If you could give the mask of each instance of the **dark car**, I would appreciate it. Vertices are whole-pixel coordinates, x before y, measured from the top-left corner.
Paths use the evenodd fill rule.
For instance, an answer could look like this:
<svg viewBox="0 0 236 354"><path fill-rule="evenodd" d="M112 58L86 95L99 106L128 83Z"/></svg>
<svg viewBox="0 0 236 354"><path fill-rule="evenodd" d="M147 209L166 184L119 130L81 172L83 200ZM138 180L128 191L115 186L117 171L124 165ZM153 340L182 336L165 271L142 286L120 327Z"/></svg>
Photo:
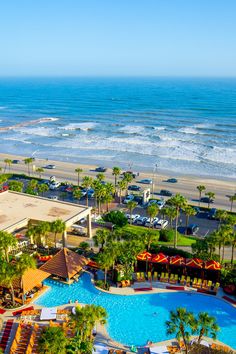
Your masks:
<svg viewBox="0 0 236 354"><path fill-rule="evenodd" d="M172 183L176 183L179 181L175 178L170 178L166 180L168 181L166 182Z"/></svg>
<svg viewBox="0 0 236 354"><path fill-rule="evenodd" d="M211 208L208 214L208 219L212 220L216 220L217 210L216 208L212 208L212 210Z"/></svg>
<svg viewBox="0 0 236 354"><path fill-rule="evenodd" d="M208 197L202 197L200 200L200 202L207 203L213 203L214 202L213 199L212 199Z"/></svg>
<svg viewBox="0 0 236 354"><path fill-rule="evenodd" d="M190 224L187 228L182 226L179 226L177 229L178 232L182 234L192 235L196 235L199 229L198 225L194 224Z"/></svg>
<svg viewBox="0 0 236 354"><path fill-rule="evenodd" d="M136 191L140 191L141 189L141 187L136 185L130 185L128 188L128 190Z"/></svg>
<svg viewBox="0 0 236 354"><path fill-rule="evenodd" d="M173 195L172 192L171 192L167 190L160 190L160 195L165 196L170 196L171 197Z"/></svg>
<svg viewBox="0 0 236 354"><path fill-rule="evenodd" d="M12 164L19 164L20 162L20 160L12 160Z"/></svg>
<svg viewBox="0 0 236 354"><path fill-rule="evenodd" d="M195 206L191 207L195 210L196 214L198 214L202 211L201 210L199 207Z"/></svg>
<svg viewBox="0 0 236 354"><path fill-rule="evenodd" d="M47 165L44 167L47 169L54 169L57 167L55 165L51 164Z"/></svg>
<svg viewBox="0 0 236 354"><path fill-rule="evenodd" d="M132 199L140 205L143 203L143 197L141 196L134 196L134 199Z"/></svg>
<svg viewBox="0 0 236 354"><path fill-rule="evenodd" d="M94 170L97 172L102 172L102 173L107 171L108 170L104 167L100 167L102 166L98 167Z"/></svg>
<svg viewBox="0 0 236 354"><path fill-rule="evenodd" d="M133 172L134 171L125 171L121 174L124 176L128 174L132 175L133 178L136 178L138 174Z"/></svg>

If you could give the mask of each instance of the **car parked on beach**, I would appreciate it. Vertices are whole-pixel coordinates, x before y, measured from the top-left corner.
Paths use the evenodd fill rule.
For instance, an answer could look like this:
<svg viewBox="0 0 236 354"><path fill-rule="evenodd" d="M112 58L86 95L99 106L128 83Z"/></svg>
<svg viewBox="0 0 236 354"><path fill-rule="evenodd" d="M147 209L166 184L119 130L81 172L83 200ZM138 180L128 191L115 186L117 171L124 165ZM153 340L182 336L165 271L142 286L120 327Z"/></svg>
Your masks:
<svg viewBox="0 0 236 354"><path fill-rule="evenodd" d="M137 182L140 182L138 183L147 184L152 184L153 183L152 179L143 179Z"/></svg>
<svg viewBox="0 0 236 354"><path fill-rule="evenodd" d="M95 171L98 172L102 172L103 173L107 171L107 168L99 166L100 167L95 168Z"/></svg>
<svg viewBox="0 0 236 354"><path fill-rule="evenodd" d="M136 185L130 185L128 188L128 190L136 191L140 191L141 189L141 187Z"/></svg>
<svg viewBox="0 0 236 354"><path fill-rule="evenodd" d="M169 178L169 180L168 178L166 182L171 183L176 183L179 181L175 178Z"/></svg>
<svg viewBox="0 0 236 354"><path fill-rule="evenodd" d="M48 164L50 165L47 165L43 168L50 169L54 169L57 167L53 164Z"/></svg>
<svg viewBox="0 0 236 354"><path fill-rule="evenodd" d="M170 197L174 194L168 190L160 190L160 195L164 196L168 196Z"/></svg>

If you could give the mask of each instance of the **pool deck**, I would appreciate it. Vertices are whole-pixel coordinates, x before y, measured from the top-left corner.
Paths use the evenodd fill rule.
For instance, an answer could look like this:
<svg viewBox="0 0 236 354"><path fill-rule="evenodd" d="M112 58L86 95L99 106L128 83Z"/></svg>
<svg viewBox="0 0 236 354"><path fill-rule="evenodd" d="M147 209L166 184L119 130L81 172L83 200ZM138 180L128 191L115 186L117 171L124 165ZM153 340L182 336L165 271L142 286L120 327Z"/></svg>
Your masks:
<svg viewBox="0 0 236 354"><path fill-rule="evenodd" d="M182 291L180 290L166 289L166 286L170 286L172 284L157 281L151 283L148 281L143 282L135 282L131 287L119 288L111 285L110 289L109 294L122 295L132 295L147 294L160 293ZM110 338L106 330L105 326L97 325L97 333L95 343L102 343L108 347L108 349L124 349L127 353L131 353L130 346L126 346L122 344L117 342ZM176 339L171 340L163 341L164 342L153 343L152 345L158 346L177 345ZM14 319L18 322L15 316L11 315L14 310L7 310L2 316L3 320ZM234 307L236 307L236 305L229 302L222 298L225 295L222 289L220 288L217 293L216 297L230 304ZM61 306L57 306L58 309L70 309L79 304L73 303L67 304ZM225 345L225 344L219 341L208 338L204 338L209 344L216 343L220 344ZM193 292L196 293L198 289L185 286L183 291ZM142 288L150 288L151 286L152 290L140 291L136 291L133 289ZM35 309L40 309L44 307L33 303ZM31 321L33 322L44 323L48 323L48 321ZM28 304L17 309L23 309L29 306ZM211 296L207 294L201 293L202 295ZM101 291L108 292L103 290L99 289ZM233 299L233 297L229 297Z"/></svg>

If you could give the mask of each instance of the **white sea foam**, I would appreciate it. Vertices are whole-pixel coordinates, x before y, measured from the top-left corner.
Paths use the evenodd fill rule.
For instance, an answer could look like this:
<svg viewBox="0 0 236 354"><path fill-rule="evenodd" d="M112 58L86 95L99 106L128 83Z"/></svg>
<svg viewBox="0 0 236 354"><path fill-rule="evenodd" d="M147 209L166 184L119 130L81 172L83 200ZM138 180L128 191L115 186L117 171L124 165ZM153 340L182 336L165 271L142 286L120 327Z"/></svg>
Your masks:
<svg viewBox="0 0 236 354"><path fill-rule="evenodd" d="M184 128L180 128L178 131L182 133L189 134L195 134L193 135L197 134L201 134L200 133L196 128L192 127L182 127Z"/></svg>
<svg viewBox="0 0 236 354"><path fill-rule="evenodd" d="M0 110L3 110L7 108L6 106L0 106Z"/></svg>
<svg viewBox="0 0 236 354"><path fill-rule="evenodd" d="M42 117L44 118L40 118L38 121L38 123L48 122L52 121L50 122L54 121L58 121L60 119L56 117Z"/></svg>
<svg viewBox="0 0 236 354"><path fill-rule="evenodd" d="M3 139L1 140L10 141L15 141L19 143L30 144L31 144L33 143L27 140L24 139L26 138L14 137L5 137L0 139Z"/></svg>
<svg viewBox="0 0 236 354"><path fill-rule="evenodd" d="M228 163L234 165L236 165L236 147L232 148L215 147L211 149L206 153L205 158L208 160L219 163Z"/></svg>
<svg viewBox="0 0 236 354"><path fill-rule="evenodd" d="M83 123L71 123L65 126L61 127L60 128L60 129L69 130L77 130L88 131L94 129L97 124L98 123L90 122L85 122Z"/></svg>
<svg viewBox="0 0 236 354"><path fill-rule="evenodd" d="M19 129L18 127L16 131L22 134L24 134L32 136L44 136L42 137L56 136L55 131L53 128L43 127L34 127L36 128L30 127L20 127Z"/></svg>
<svg viewBox="0 0 236 354"><path fill-rule="evenodd" d="M142 126L136 126L130 125L126 125L126 126L119 128L118 131L121 132L129 134L143 134L145 132L145 128Z"/></svg>

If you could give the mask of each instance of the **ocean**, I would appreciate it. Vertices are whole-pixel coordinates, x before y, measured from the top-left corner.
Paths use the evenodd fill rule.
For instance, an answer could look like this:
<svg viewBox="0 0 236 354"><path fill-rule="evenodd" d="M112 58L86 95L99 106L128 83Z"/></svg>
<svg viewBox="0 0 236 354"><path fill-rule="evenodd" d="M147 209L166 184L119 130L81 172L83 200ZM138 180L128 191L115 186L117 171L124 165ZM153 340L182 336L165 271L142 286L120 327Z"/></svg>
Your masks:
<svg viewBox="0 0 236 354"><path fill-rule="evenodd" d="M126 169L132 169L138 171L157 171L165 173L204 176L223 178L236 178L236 79L135 78L0 78L0 152L5 153L75 162L102 165L109 167L116 165Z"/></svg>

